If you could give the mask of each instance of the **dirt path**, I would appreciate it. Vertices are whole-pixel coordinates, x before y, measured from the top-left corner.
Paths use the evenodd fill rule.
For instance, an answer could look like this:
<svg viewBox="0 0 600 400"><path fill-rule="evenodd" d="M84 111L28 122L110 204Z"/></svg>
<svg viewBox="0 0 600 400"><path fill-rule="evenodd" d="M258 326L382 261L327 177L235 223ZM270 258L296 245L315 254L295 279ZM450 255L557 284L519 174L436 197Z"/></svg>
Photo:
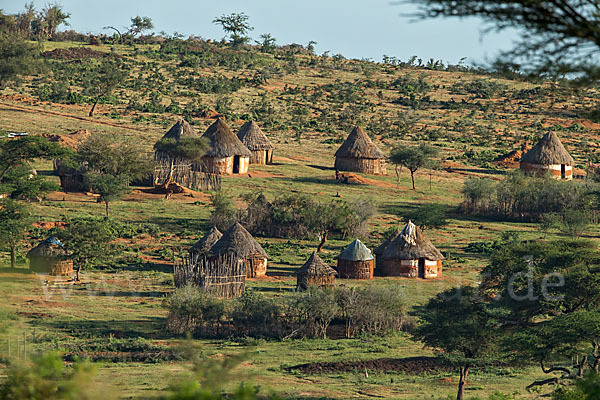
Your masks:
<svg viewBox="0 0 600 400"><path fill-rule="evenodd" d="M29 113L43 114L48 115L57 116L65 118L87 122L93 124L109 126L125 129L138 132L146 132L147 130L139 128L135 128L120 124L96 120L91 118L85 117L81 117L59 112L46 110L37 108L33 108L0 101L0 110L11 111L19 111Z"/></svg>

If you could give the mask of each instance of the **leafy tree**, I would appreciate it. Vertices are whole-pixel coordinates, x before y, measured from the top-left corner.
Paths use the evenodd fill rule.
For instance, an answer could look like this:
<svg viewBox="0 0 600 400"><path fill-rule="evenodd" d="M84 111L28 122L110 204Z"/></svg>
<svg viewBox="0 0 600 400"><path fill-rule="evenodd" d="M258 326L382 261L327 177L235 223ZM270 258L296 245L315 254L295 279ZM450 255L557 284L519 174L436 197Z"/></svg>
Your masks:
<svg viewBox="0 0 600 400"><path fill-rule="evenodd" d="M415 339L424 342L427 346L442 352L443 356L458 367L460 371L460 378L458 386L457 400L462 400L464 396L464 388L471 368L493 358L498 337L498 331L494 326L487 309L487 303L481 300L475 288L465 286L447 290L439 294L430 300L419 313L422 322L415 331L413 335Z"/></svg>
<svg viewBox="0 0 600 400"><path fill-rule="evenodd" d="M255 29L249 25L248 22L249 17L243 13L233 13L228 15L223 15L213 20L213 24L220 24L222 28L230 37L230 43L234 46L247 43L249 39L246 35L251 30Z"/></svg>
<svg viewBox="0 0 600 400"><path fill-rule="evenodd" d="M600 23L597 0L505 0L497 1L475 0L407 0L419 6L417 15L422 18L453 17L465 18L475 16L481 18L491 26L500 31L510 28L517 28L520 32L521 40L515 44L514 49L498 56L499 64L506 64L505 60L510 60L517 66L520 61L525 60L529 64L523 67L531 72L557 74L576 73L594 80L600 76L600 69L595 62L600 44L600 33L597 28Z"/></svg>
<svg viewBox="0 0 600 400"><path fill-rule="evenodd" d="M31 75L40 72L43 68L43 63L40 54L40 48L27 42L15 34L11 34L0 31L0 90L6 87L7 83L17 80L21 76Z"/></svg>
<svg viewBox="0 0 600 400"><path fill-rule="evenodd" d="M54 37L59 26L63 24L68 26L69 25L67 21L70 17L70 14L63 11L61 6L57 3L49 4L43 8L38 18L33 21L34 25L37 25L39 31L38 34L46 39Z"/></svg>
<svg viewBox="0 0 600 400"><path fill-rule="evenodd" d="M271 52L275 47L276 40L271 34L267 33L266 34L262 34L260 35L261 41L255 41L257 44L261 46L261 51L264 52Z"/></svg>
<svg viewBox="0 0 600 400"><path fill-rule="evenodd" d="M159 140L154 146L155 150L168 154L170 159L170 165L169 176L164 186L167 187L171 182L174 169L174 164L177 159L184 159L193 162L198 162L209 148L209 144L206 138L200 137L185 137L178 140L168 138Z"/></svg>
<svg viewBox="0 0 600 400"><path fill-rule="evenodd" d="M559 387L552 395L552 400L597 400L600 396L600 375L597 373L588 373L584 378L578 381L574 387Z"/></svg>
<svg viewBox="0 0 600 400"><path fill-rule="evenodd" d="M424 144L417 146L408 146L398 145L391 150L390 161L397 166L403 166L410 170L412 183L412 189L415 190L415 186L414 173L420 168L430 168L434 166L434 161L432 158L438 154L438 150L431 146Z"/></svg>
<svg viewBox="0 0 600 400"><path fill-rule="evenodd" d="M0 199L0 244L9 249L11 262L11 268L16 268L16 261L17 247L19 242L23 240L28 222L29 212L23 205L11 199Z"/></svg>
<svg viewBox="0 0 600 400"><path fill-rule="evenodd" d="M145 16L143 17L138 16L131 18L131 25L127 33L134 37L138 35L147 30L153 29L154 26L150 17Z"/></svg>
<svg viewBox="0 0 600 400"><path fill-rule="evenodd" d="M102 60L98 67L91 70L85 75L83 81L84 91L95 99L92 107L89 112L89 116L93 117L96 106L102 97L108 96L115 90L123 85L129 76L129 71L123 63L115 60Z"/></svg>
<svg viewBox="0 0 600 400"><path fill-rule="evenodd" d="M20 166L9 170L0 187L0 189L12 199L23 200L41 200L44 194L48 192L60 190L60 186L54 182L46 179L34 173L30 167Z"/></svg>
<svg viewBox="0 0 600 400"><path fill-rule="evenodd" d="M410 220L422 229L431 228L440 228L447 224L447 217L448 207L442 204L421 204L416 209L408 211L403 214L403 219Z"/></svg>
<svg viewBox="0 0 600 400"><path fill-rule="evenodd" d="M84 267L90 265L97 265L110 260L117 254L118 247L112 243L116 238L117 235L112 226L109 220L103 220L79 218L71 220L65 228L57 231L56 236L63 244L65 249L76 266L76 275L75 279L79 281L80 270Z"/></svg>
<svg viewBox="0 0 600 400"><path fill-rule="evenodd" d="M327 204L323 204L316 202L309 202L306 208L302 211L304 216L305 222L309 230L317 234L320 239L316 252L320 252L326 243L329 233L333 231L344 231L347 227L349 222L352 218L352 209L345 201L335 200Z"/></svg>
<svg viewBox="0 0 600 400"><path fill-rule="evenodd" d="M128 185L128 177L124 175L113 175L104 173L88 172L85 177L86 180L92 190L99 195L98 202L103 202L105 205L106 218L109 218L109 203L121 199L126 194L130 192L130 189Z"/></svg>

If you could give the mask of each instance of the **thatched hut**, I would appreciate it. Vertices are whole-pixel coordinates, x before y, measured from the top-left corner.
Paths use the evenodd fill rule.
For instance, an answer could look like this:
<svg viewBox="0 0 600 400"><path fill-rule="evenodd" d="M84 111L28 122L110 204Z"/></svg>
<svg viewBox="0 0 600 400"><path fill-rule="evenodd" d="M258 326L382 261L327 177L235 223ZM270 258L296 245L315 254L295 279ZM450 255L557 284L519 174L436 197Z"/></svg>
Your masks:
<svg viewBox="0 0 600 400"><path fill-rule="evenodd" d="M335 163L334 167L336 170L360 172L376 175L386 175L386 158L384 154L361 128L356 126L351 132L335 154Z"/></svg>
<svg viewBox="0 0 600 400"><path fill-rule="evenodd" d="M380 273L384 276L398 276L414 278L433 278L440 277L442 273L442 261L444 257L441 253L430 241L417 226L409 221L398 236L387 246L382 256L383 261Z"/></svg>
<svg viewBox="0 0 600 400"><path fill-rule="evenodd" d="M334 284L335 276L337 272L327 264L318 256L314 251L305 264L304 264L296 271L297 281L297 289L307 289L308 285L313 285L323 287L332 287Z"/></svg>
<svg viewBox="0 0 600 400"><path fill-rule="evenodd" d="M251 151L250 164L272 164L273 151L274 147L271 142L256 123L253 121L249 121L242 126L237 134L237 136L242 143Z"/></svg>
<svg viewBox="0 0 600 400"><path fill-rule="evenodd" d="M73 267L73 261L69 259L62 243L56 237L50 237L39 244L28 252L26 256L29 260L30 269L37 273L55 276L73 276L74 272Z"/></svg>
<svg viewBox="0 0 600 400"><path fill-rule="evenodd" d="M523 155L520 161L520 169L525 172L532 173L539 173L549 171L552 177L556 179L564 179L569 180L573 178L573 172L574 160L570 154L568 153L558 137L554 132L547 132L542 138L533 148Z"/></svg>
<svg viewBox="0 0 600 400"><path fill-rule="evenodd" d="M214 227L199 240L188 250L191 255L201 256L207 254L212 247L223 235L216 227Z"/></svg>
<svg viewBox="0 0 600 400"><path fill-rule="evenodd" d="M204 171L212 172L224 175L243 174L248 172L249 160L252 154L248 149L231 130L222 118L218 118L206 131L202 136L208 139L210 144L210 148L202 158Z"/></svg>
<svg viewBox="0 0 600 400"><path fill-rule="evenodd" d="M240 224L235 222L211 248L207 258L212 258L225 255L231 255L240 260L244 260L246 267L246 277L251 278L265 275L267 268L267 261L268 257L265 251L246 229Z"/></svg>
<svg viewBox="0 0 600 400"><path fill-rule="evenodd" d="M180 119L165 133L161 139L171 139L177 142L183 138L190 137L195 137L199 136L189 123L183 119ZM157 162L161 164L170 164L171 160L171 156L166 153L159 151L155 149L155 153L154 157ZM173 164L190 164L190 160L175 159ZM194 166L194 170L201 170L201 165Z"/></svg>
<svg viewBox="0 0 600 400"><path fill-rule="evenodd" d="M338 257L337 270L340 278L357 279L372 279L374 270L374 258L370 250L358 239L356 239L351 243L342 251Z"/></svg>
<svg viewBox="0 0 600 400"><path fill-rule="evenodd" d="M383 255L385 251L392 241L396 239L401 233L401 229L396 229L386 240L373 250L375 257L375 275L381 275L381 271L383 266Z"/></svg>

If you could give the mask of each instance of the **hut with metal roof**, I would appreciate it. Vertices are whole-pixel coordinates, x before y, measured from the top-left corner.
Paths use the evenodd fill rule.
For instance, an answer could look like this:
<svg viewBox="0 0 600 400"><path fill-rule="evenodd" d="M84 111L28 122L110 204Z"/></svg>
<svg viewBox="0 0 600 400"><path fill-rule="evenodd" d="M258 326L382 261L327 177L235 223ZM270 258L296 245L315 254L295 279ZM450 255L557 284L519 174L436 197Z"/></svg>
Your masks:
<svg viewBox="0 0 600 400"><path fill-rule="evenodd" d="M398 237L401 233L401 229L396 229L388 238L377 247L373 251L375 258L375 268L374 275L381 275L381 271L383 266L383 254L392 241Z"/></svg>
<svg viewBox="0 0 600 400"><path fill-rule="evenodd" d="M210 147L206 154L202 157L203 167L206 172L211 172L223 175L243 174L248 172L249 161L252 154L250 150L245 146L231 130L223 119L218 118L205 132L202 136L208 139Z"/></svg>
<svg viewBox="0 0 600 400"><path fill-rule="evenodd" d="M240 128L237 134L237 136L242 143L251 151L250 164L272 164L273 151L274 147L272 143L260 128L254 121L249 121Z"/></svg>
<svg viewBox="0 0 600 400"><path fill-rule="evenodd" d="M423 233L421 229L409 220L398 236L393 240L389 244L383 253L382 260L381 275L386 276L398 276L414 278L433 278L440 277L442 273L442 261L444 257L441 253L430 241Z"/></svg>
<svg viewBox="0 0 600 400"><path fill-rule="evenodd" d="M208 254L208 258L214 258L226 255L231 255L237 259L244 261L246 272L246 277L253 278L266 275L268 255L262 247L242 225L236 222L223 235L210 249Z"/></svg>
<svg viewBox="0 0 600 400"><path fill-rule="evenodd" d="M73 267L73 261L69 259L62 243L56 237L50 237L43 241L29 251L26 256L29 260L30 269L37 273L55 276L73 276L74 272Z"/></svg>
<svg viewBox="0 0 600 400"><path fill-rule="evenodd" d="M522 157L520 161L520 169L527 173L544 173L549 170L551 176L556 179L562 179L569 180L573 178L573 172L574 160L565 148L556 134L550 131L544 135L538 143L526 153Z"/></svg>
<svg viewBox="0 0 600 400"><path fill-rule="evenodd" d="M372 279L374 270L374 258L370 250L358 239L356 239L346 247L340 254L337 261L337 270L340 278L355 279Z"/></svg>
<svg viewBox="0 0 600 400"><path fill-rule="evenodd" d="M309 285L313 285L323 287L330 287L334 286L335 277L338 273L320 258L316 252L313 252L307 261L296 271L297 281L297 289L307 289Z"/></svg>
<svg viewBox="0 0 600 400"><path fill-rule="evenodd" d="M384 154L361 128L356 126L351 132L335 154L335 163L334 168L337 170L358 172L376 175L386 175L386 158Z"/></svg>
<svg viewBox="0 0 600 400"><path fill-rule="evenodd" d="M208 232L189 249L189 253L192 255L201 256L207 254L212 247L223 235L216 227L212 227Z"/></svg>

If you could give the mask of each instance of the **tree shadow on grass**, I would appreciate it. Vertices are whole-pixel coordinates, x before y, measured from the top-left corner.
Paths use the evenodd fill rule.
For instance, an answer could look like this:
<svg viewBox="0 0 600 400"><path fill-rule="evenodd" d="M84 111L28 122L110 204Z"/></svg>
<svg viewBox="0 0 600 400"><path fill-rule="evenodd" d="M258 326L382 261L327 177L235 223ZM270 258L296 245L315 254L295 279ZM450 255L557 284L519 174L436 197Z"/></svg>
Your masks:
<svg viewBox="0 0 600 400"><path fill-rule="evenodd" d="M135 338L139 337L147 339L160 340L169 339L172 337L165 331L165 319L158 317L146 317L145 319L133 320L85 320L69 321L53 319L37 319L30 321L31 324L41 328L48 328L60 331L67 335L77 338L112 337L119 338Z"/></svg>

